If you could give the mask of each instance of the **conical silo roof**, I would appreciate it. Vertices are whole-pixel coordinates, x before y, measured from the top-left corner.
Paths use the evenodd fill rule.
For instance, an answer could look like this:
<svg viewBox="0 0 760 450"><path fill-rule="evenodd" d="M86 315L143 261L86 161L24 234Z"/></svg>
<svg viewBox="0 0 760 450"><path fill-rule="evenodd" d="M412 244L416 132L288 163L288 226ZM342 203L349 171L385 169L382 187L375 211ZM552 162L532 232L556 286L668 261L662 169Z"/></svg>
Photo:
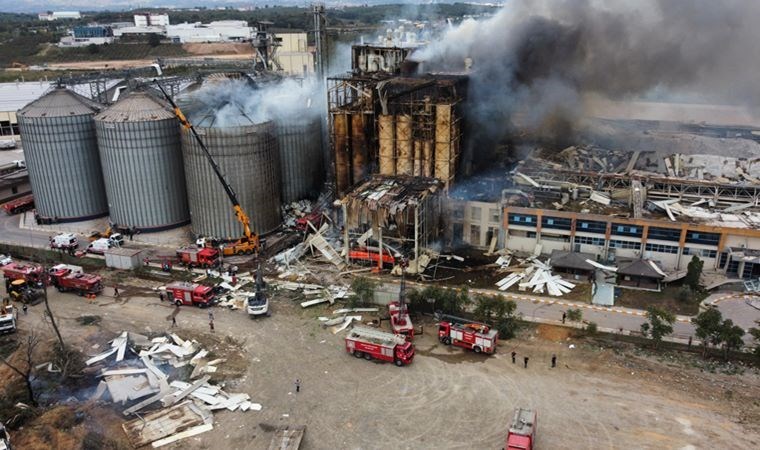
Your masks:
<svg viewBox="0 0 760 450"><path fill-rule="evenodd" d="M118 101L95 117L95 121L110 122L139 122L163 120L176 118L174 113L168 109L166 104L147 92L141 91L137 91L129 94Z"/></svg>
<svg viewBox="0 0 760 450"><path fill-rule="evenodd" d="M63 87L56 87L41 97L27 105L19 111L19 115L30 118L41 117L63 117L96 114L104 108L99 104L83 96Z"/></svg>

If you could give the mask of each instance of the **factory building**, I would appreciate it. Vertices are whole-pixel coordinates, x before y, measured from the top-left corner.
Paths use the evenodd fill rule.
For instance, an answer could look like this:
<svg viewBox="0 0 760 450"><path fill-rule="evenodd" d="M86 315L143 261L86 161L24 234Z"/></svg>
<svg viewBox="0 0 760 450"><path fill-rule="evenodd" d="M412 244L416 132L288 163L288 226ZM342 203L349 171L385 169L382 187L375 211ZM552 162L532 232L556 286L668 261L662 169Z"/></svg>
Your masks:
<svg viewBox="0 0 760 450"><path fill-rule="evenodd" d="M233 20L224 20L222 21L214 21L207 24L203 24L199 22L193 23L185 23L165 26L165 30L167 37L176 43L194 43L217 42L239 42L250 41L255 30L245 21Z"/></svg>
<svg viewBox="0 0 760 450"><path fill-rule="evenodd" d="M276 54L277 60L283 72L288 75L306 77L314 74L315 67L313 50L312 52L307 43L307 35L304 31L288 30L269 30L274 33L279 43Z"/></svg>

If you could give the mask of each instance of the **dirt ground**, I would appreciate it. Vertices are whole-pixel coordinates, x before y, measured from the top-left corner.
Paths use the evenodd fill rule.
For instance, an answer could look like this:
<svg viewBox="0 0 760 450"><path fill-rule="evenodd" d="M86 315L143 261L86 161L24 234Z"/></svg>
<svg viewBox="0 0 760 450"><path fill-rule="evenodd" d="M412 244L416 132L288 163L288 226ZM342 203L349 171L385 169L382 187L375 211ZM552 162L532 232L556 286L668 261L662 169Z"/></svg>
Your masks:
<svg viewBox="0 0 760 450"><path fill-rule="evenodd" d="M253 54L253 49L251 45L247 43L238 44L234 43L192 43L188 44L183 44L183 49L189 53L195 55L201 55L244 54L249 56Z"/></svg>
<svg viewBox="0 0 760 450"><path fill-rule="evenodd" d="M251 320L241 311L215 309L216 334L209 333L206 310L184 307L179 314L177 334L216 347L214 352L229 353L230 377L225 381L228 391L249 393L264 409L259 412L216 412L213 431L176 443L167 448L202 449L212 448L267 449L274 427L287 424L307 426L302 449L346 448L361 449L387 448L492 449L502 448L512 411L519 406L538 410L538 448L606 448L698 448L709 442L719 442L722 448L751 449L760 446L760 376L754 368L732 375L701 370L689 357L654 357L631 347L614 348L570 337L565 330L544 326L526 329L518 339L503 342L491 358L440 345L435 338L435 324L423 321L424 335L414 341L418 352L412 365L403 368L356 359L345 353L342 336L321 328L316 317L328 314L334 307L316 307L305 310L281 294L274 293L273 317ZM103 345L123 330L147 333L169 330L172 307L152 296L99 297L93 304L75 295L50 292L51 305L61 323L64 336L90 355L100 351L92 347L97 340ZM21 321L22 327L46 327L41 321L43 305L35 305ZM118 414L89 417L107 430L118 430ZM35 425L13 433L17 442L34 442ZM84 315L100 315L100 323L82 326L77 318ZM558 368L549 368L552 353L558 355ZM301 379L301 393L294 393L294 380ZM517 351L518 364L511 364L510 351ZM531 358L526 370L521 363L524 356Z"/></svg>

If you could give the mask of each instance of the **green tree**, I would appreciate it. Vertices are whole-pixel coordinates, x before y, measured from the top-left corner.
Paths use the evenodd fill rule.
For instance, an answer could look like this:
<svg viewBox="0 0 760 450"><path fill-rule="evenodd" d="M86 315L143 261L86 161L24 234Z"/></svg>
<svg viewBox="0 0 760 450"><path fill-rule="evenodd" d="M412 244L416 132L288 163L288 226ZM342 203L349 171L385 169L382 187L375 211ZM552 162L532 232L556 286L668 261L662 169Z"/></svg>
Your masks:
<svg viewBox="0 0 760 450"><path fill-rule="evenodd" d="M100 49L98 45L94 44L89 44L87 47L87 49L88 53L92 54L96 54L100 52Z"/></svg>
<svg viewBox="0 0 760 450"><path fill-rule="evenodd" d="M641 326L641 331L645 336L649 337L653 340L655 349L657 349L663 337L673 333L673 324L675 321L675 315L669 312L653 306L650 306L647 310L646 316L648 322L643 323Z"/></svg>
<svg viewBox="0 0 760 450"><path fill-rule="evenodd" d="M585 330L589 335L593 335L597 333L598 331L598 327L596 323L594 322L589 322L586 326Z"/></svg>
<svg viewBox="0 0 760 450"><path fill-rule="evenodd" d="M475 306L474 314L477 320L490 324L498 330L500 338L507 339L514 337L518 324L518 318L516 315L516 303L511 300L507 300L501 295L494 297L482 295L477 295L474 300Z"/></svg>
<svg viewBox="0 0 760 450"><path fill-rule="evenodd" d="M160 45L161 43L161 36L155 33L152 33L148 35L148 44L152 47L156 47Z"/></svg>
<svg viewBox="0 0 760 450"><path fill-rule="evenodd" d="M704 263L698 256L694 255L689 263L687 267L687 273L684 279L684 284L690 287L695 292L700 290L700 279L703 269Z"/></svg>
<svg viewBox="0 0 760 450"><path fill-rule="evenodd" d="M727 362L729 358L729 352L733 350L739 350L743 345L744 329L739 326L735 325L731 319L726 319L721 325L720 334L720 338L722 342L724 351L724 357Z"/></svg>
<svg viewBox="0 0 760 450"><path fill-rule="evenodd" d="M348 306L352 308L362 305L370 303L374 297L374 293L376 286L376 282L364 277L357 277L352 280L350 287L353 293L349 297L348 302Z"/></svg>
<svg viewBox="0 0 760 450"><path fill-rule="evenodd" d="M721 326L723 318L721 312L717 309L711 308L700 313L690 321L695 325L695 334L702 342L703 349L702 356L705 357L707 352L708 344L714 345L718 345L720 342Z"/></svg>
<svg viewBox="0 0 760 450"><path fill-rule="evenodd" d="M749 330L749 333L753 336L755 345L754 348L753 352L759 361L760 359L760 328L754 328L754 327ZM756 324L760 325L760 321L756 321Z"/></svg>
<svg viewBox="0 0 760 450"><path fill-rule="evenodd" d="M567 320L571 321L572 322L581 322L582 320L582 310L580 309L568 309L566 312Z"/></svg>

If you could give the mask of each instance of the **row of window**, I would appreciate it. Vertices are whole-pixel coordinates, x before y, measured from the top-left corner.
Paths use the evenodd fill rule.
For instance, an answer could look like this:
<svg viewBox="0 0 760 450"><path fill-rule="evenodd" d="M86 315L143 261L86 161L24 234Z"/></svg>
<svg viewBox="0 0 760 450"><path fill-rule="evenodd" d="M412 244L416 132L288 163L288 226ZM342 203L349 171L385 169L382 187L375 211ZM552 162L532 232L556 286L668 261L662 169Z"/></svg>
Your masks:
<svg viewBox="0 0 760 450"><path fill-rule="evenodd" d="M0 136L8 136L19 135L19 129L17 123L12 123L9 121L0 121Z"/></svg>
<svg viewBox="0 0 760 450"><path fill-rule="evenodd" d="M603 246L605 242L605 239L601 238L582 236L575 236L575 243L578 244L594 245L599 246Z"/></svg>
<svg viewBox="0 0 760 450"><path fill-rule="evenodd" d="M645 250L654 252L665 253L678 254L678 246L674 246L646 243Z"/></svg>
<svg viewBox="0 0 760 450"><path fill-rule="evenodd" d="M617 240L610 240L609 248L631 249L636 250L640 249L641 244L637 242Z"/></svg>

